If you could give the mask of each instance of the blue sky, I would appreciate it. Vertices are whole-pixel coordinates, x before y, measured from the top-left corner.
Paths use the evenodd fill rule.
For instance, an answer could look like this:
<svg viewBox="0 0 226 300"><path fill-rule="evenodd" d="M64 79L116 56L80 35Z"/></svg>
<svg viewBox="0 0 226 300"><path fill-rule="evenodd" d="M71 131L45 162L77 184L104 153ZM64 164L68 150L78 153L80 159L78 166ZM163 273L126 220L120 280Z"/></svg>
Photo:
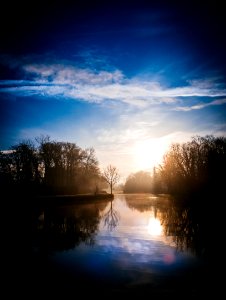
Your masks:
<svg viewBox="0 0 226 300"><path fill-rule="evenodd" d="M111 163L119 168L122 178L141 169L149 170L161 161L162 155L172 142L182 142L190 140L192 136L211 134L218 136L226 136L226 24L223 6L216 2L211 4L197 4L191 1L183 1L180 5L162 1L154 2L142 1L95 1L91 3L82 1L47 4L42 1L38 4L27 4L26 9L21 2L13 8L6 4L3 13L5 18L1 20L0 67L0 102L1 114L0 149L4 150L25 139L33 139L41 135L48 135L54 140L74 142L82 148L94 147L101 168Z"/></svg>

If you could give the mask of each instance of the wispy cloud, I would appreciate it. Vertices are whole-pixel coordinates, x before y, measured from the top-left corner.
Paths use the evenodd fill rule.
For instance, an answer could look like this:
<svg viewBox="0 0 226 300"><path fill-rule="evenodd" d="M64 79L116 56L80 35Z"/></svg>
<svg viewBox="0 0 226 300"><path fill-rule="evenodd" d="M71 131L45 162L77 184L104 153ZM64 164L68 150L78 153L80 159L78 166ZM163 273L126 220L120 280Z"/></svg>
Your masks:
<svg viewBox="0 0 226 300"><path fill-rule="evenodd" d="M190 106L178 107L174 108L174 110L181 111L186 111L197 110L210 106L221 105L226 104L226 100L225 98L223 99L218 99L208 103L203 103L195 105L188 107Z"/></svg>
<svg viewBox="0 0 226 300"><path fill-rule="evenodd" d="M101 84L101 85L118 82L122 80L123 76L122 72L118 70L112 71L114 72L102 71L96 72L90 69L85 69L77 68L73 66L67 66L59 64L55 64L53 65L27 65L23 67L24 71L34 76L35 80L44 80L58 84L59 83L69 84L76 85L76 84L83 85L96 85Z"/></svg>
<svg viewBox="0 0 226 300"><path fill-rule="evenodd" d="M186 86L170 87L163 86L158 82L150 80L143 80L138 77L130 78L126 78L122 71L116 69L112 71L107 71L103 70L97 71L93 69L85 68L79 68L72 65L66 65L60 64L27 64L22 67L26 77L30 80L8 80L0 81L0 92L10 93L14 93L25 96L38 95L45 97L53 96L85 101L101 103L107 100L118 101L137 107L147 107L151 105L158 105L160 104L173 105L179 101L179 99L186 97L226 97L226 88L216 83L210 79L205 81L188 81ZM225 103L224 99L219 100L215 100L209 103L203 103L198 105L179 107L174 108L175 110L186 111L194 109L200 109L210 105L221 105Z"/></svg>

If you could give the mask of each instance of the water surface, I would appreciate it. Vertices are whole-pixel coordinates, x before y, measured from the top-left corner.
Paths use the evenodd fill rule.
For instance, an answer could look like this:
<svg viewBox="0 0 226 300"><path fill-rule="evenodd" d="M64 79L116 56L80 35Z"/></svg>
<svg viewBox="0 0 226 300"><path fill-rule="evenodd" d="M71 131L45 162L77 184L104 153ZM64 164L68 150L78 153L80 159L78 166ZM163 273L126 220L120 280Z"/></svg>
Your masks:
<svg viewBox="0 0 226 300"><path fill-rule="evenodd" d="M140 194L134 195L116 194L113 201L108 200L89 203L51 207L36 211L33 226L33 236L32 240L33 258L34 284L39 286L39 289L67 293L74 291L80 291L84 293L105 290L115 293L148 293L157 295L170 294L176 296L182 295L191 297L203 292L205 282L207 265L205 260L199 254L203 245L196 247L197 233L197 223L193 224L187 210L175 210L169 197L165 196L156 196L149 194Z"/></svg>

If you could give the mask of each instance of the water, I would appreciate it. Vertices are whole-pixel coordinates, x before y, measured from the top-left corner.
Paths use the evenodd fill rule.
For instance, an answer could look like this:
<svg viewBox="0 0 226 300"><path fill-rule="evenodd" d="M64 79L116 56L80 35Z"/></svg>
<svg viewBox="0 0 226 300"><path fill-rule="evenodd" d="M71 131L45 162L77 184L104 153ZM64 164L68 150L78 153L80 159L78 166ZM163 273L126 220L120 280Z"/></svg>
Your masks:
<svg viewBox="0 0 226 300"><path fill-rule="evenodd" d="M205 244L199 236L200 225L190 217L190 211L186 208L175 208L169 196L155 196L150 194L134 195L116 194L113 201L108 200L89 203L51 207L35 211L32 236L32 259L33 281L34 287L42 290L64 294L69 292L98 293L104 290L114 293L133 293L156 295L166 295L181 296L190 298L199 295L208 290L206 283L210 281L205 270L210 269L204 253L206 249Z"/></svg>

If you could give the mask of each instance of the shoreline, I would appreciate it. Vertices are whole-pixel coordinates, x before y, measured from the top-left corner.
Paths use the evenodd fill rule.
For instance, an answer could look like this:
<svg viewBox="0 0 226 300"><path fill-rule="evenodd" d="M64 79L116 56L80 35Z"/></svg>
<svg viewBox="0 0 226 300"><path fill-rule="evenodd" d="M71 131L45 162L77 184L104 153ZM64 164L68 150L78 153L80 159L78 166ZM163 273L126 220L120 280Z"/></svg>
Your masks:
<svg viewBox="0 0 226 300"><path fill-rule="evenodd" d="M36 205L58 205L82 203L88 201L90 202L91 200L95 202L95 201L106 200L113 200L114 198L114 194L102 193L98 194L85 194L65 195L45 195L35 196L34 203Z"/></svg>

